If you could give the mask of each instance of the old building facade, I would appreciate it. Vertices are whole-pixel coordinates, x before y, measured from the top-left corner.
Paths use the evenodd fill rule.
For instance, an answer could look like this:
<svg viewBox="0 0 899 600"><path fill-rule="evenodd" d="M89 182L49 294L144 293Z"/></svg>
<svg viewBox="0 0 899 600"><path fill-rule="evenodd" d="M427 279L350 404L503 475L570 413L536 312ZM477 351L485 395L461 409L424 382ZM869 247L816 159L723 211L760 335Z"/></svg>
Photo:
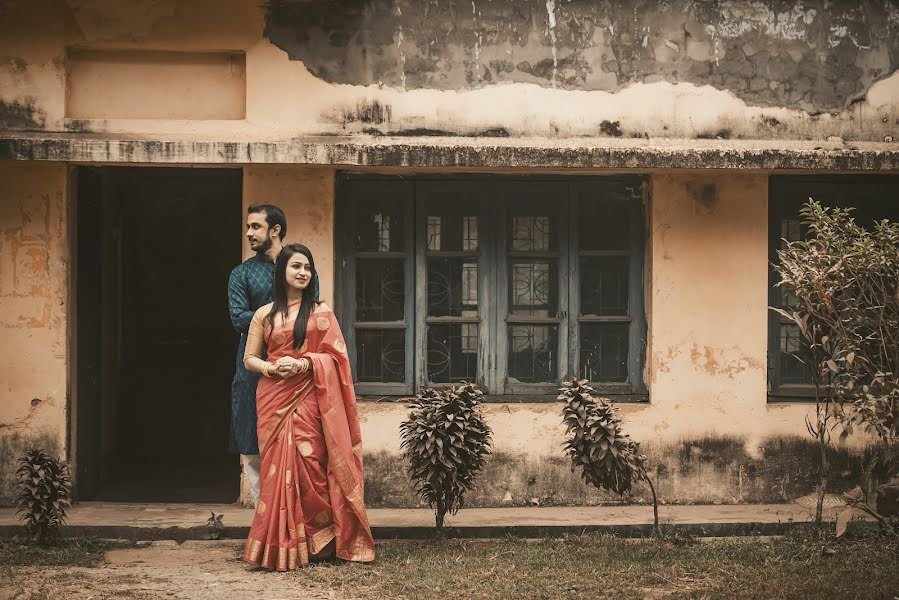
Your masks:
<svg viewBox="0 0 899 600"><path fill-rule="evenodd" d="M36 444L70 459L81 499L236 499L237 461L227 450L228 392L235 340L224 307L227 272L249 252L241 236L246 205L272 201L288 212L288 238L314 250L325 299L338 311L354 363L365 440L368 495L374 505L416 505L398 457L398 425L407 412L400 400L430 385L473 379L486 391L496 453L473 497L473 504L592 503L610 499L582 487L563 463L557 385L566 378L587 378L621 407L627 428L656 464L661 496L672 502L761 502L793 499L811 491L815 464L803 422L810 409L805 380L788 354L795 334L767 308L782 302L769 266L781 238L797 235L797 207L809 197L857 206L861 218L899 218L899 5L894 0L831 2L482 0L247 1L0 0L0 320L0 501L10 500L14 457ZM834 454L842 486L855 478L867 439L856 435Z"/></svg>

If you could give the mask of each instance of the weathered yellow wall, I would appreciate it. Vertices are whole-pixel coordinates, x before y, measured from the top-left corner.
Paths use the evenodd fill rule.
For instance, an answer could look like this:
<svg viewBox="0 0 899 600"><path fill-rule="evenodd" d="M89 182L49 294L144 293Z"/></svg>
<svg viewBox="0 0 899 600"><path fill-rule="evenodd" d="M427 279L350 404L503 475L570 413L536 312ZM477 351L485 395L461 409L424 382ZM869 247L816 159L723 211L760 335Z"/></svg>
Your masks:
<svg viewBox="0 0 899 600"><path fill-rule="evenodd" d="M287 219L288 231L283 243L302 243L311 249L319 273L322 299L333 307L334 274L334 170L330 168L252 166L244 168L243 193L244 209L253 204L267 203L276 205L283 209ZM244 241L244 257L248 258L253 254Z"/></svg>
<svg viewBox="0 0 899 600"><path fill-rule="evenodd" d="M4 3L0 15L0 116L16 129L219 136L241 135L241 139L277 139L304 134L359 134L372 127L386 134L426 129L460 135L501 130L512 136L736 137L753 139L824 140L829 136L880 142L897 140L899 74L895 71L887 44L899 26L896 16L863 16L802 9L801 1L785 6L757 3L745 10L738 1L721 3L719 22L703 24L680 12L641 14L639 23L608 21L621 15L603 15L604 3L558 4L551 17L539 4L529 8L536 20L523 25L525 48L505 39L507 34L490 28L503 19L459 21L459 32L469 43L454 41L441 50L430 49L419 28L399 17L372 22L383 30L368 70L353 59L368 36L337 22L334 40L301 18L281 18L279 42L284 48L294 44L292 55L271 41L261 3L232 0L167 0L147 4L92 0L77 3L58 0ZM68 48L100 53L126 50L198 52L238 51L246 54L246 118L232 120L128 119L118 110L85 113L92 118L66 119L66 77L81 77L81 72L66 73ZM515 70L560 59L551 79L513 76L499 83L481 79L489 63L506 61ZM570 46L582 37L575 24L581 9L599 12L589 18L595 39L584 48ZM152 92L136 99L147 107L130 106L129 115L160 116ZM832 73L821 74L822 52L845 68L845 81L830 81ZM327 66L332 73L328 80L314 76L296 53ZM876 31L875 47L862 46L845 31ZM203 78L191 94L215 93L221 81ZM605 81L581 81L570 69L589 72ZM612 44L612 38L635 26L641 33ZM482 9L515 12L507 0ZM340 17L333 1L321 22ZM473 68L479 77L467 83L465 71ZM126 75L110 67L110 82ZM630 60L632 68L623 78L620 66ZM449 65L441 78L430 71ZM425 10L409 4L406 14ZM829 23L834 34L824 41ZM151 76L146 85L159 88Z"/></svg>
<svg viewBox="0 0 899 600"><path fill-rule="evenodd" d="M0 490L0 502L10 493L14 460L33 445L41 446L60 456L64 456L67 425L67 379L68 245L66 199L67 166L59 163L13 163L0 161L0 333L4 342L0 346Z"/></svg>
<svg viewBox="0 0 899 600"><path fill-rule="evenodd" d="M711 503L788 501L813 489L816 458L814 446L805 429L804 417L815 409L808 403L769 404L766 394L768 271L768 174L720 173L653 174L649 228L646 299L649 313L646 378L650 393L649 404L620 404L625 431L642 444L656 473L658 491L666 501ZM493 431L495 458L471 496L477 506L541 502L594 503L616 499L586 488L569 470L562 453L563 431L558 403L488 404L483 407ZM360 407L368 469L367 492L377 505L415 505L400 458L398 427L409 411L404 405L363 403ZM716 186L715 202L700 202L692 190L707 183ZM839 466L855 478L860 466L840 450ZM846 448L856 450L871 440L859 434L849 439Z"/></svg>
<svg viewBox="0 0 899 600"><path fill-rule="evenodd" d="M646 293L649 318L646 375L650 393L650 404L621 404L627 430L636 440L663 445L710 435L731 435L744 438L749 449L759 445L766 437L805 436L804 418L809 404L769 404L766 397L768 260L767 213L768 199L767 174L653 174ZM563 439L557 404L492 404L486 406L498 451L534 456L558 454ZM361 413L365 422L366 445L374 450L398 451L397 427L408 411L402 406L363 404ZM691 189L702 183L716 186L716 201L707 205L694 198Z"/></svg>
<svg viewBox="0 0 899 600"><path fill-rule="evenodd" d="M636 440L664 444L711 434L739 436L751 447L769 437L805 435L804 420L809 404L768 404L766 395L768 272L768 173L695 173L653 175L648 219L646 303L649 320L645 374L650 393L649 404L621 404L628 430ZM323 298L334 301L334 170L329 168L251 166L244 170L244 203L271 202L284 208L288 219L288 241L298 241L312 248L320 274ZM536 456L558 453L562 437L557 404L492 404L484 406L496 434L497 451ZM363 403L360 408L367 447L374 451L399 451L398 425L408 412L404 405ZM701 202L694 190L703 185L715 186L715 202Z"/></svg>
<svg viewBox="0 0 899 600"><path fill-rule="evenodd" d="M769 440L805 437L803 419L810 405L766 403L767 235L767 174L659 174L652 175L651 207L648 215L647 302L650 307L646 372L650 403L621 405L627 431L652 451L669 456L681 445L701 444L702 439L727 436L750 455L760 456ZM8 343L1 366L5 385L0 406L0 443L12 448L37 437L63 454L66 428L66 296L65 165L4 162L0 167L4 184L1 211L3 228L2 305ZM289 224L287 240L308 244L316 256L325 301L334 302L334 169L254 166L244 169L244 204L269 201L285 208ZM514 477L543 477L541 485L557 489L562 437L558 404L489 404L484 407L494 432L495 451L512 462L503 469ZM372 477L389 482L399 449L398 425L408 412L404 404L360 404L366 453L374 457ZM716 471L698 479L666 480L665 491L670 498L728 501L731 481ZM714 184L717 198L711 203L698 202L691 190L702 184ZM496 489L490 486L481 494L481 502L496 502ZM523 492L508 483L517 500ZM572 480L566 489L579 489ZM865 442L857 437L852 446Z"/></svg>
<svg viewBox="0 0 899 600"><path fill-rule="evenodd" d="M728 136L758 140L825 140L830 136L895 144L899 111L899 77L883 47L853 50L845 36L830 45L854 53L868 83L856 101L832 110L816 110L806 101L749 103L743 74L720 72L721 84L711 85L646 76L627 84L585 89L518 81L499 84L412 86L328 82L267 39L262 5L240 0L163 0L151 3L35 0L0 4L0 130L64 131L116 135L148 133L168 139L277 140L314 134L361 134L371 126L387 134L426 130L468 135L492 129L527 141L545 137L570 139L546 142L560 147L610 135L686 138ZM766 403L767 233L767 173L653 174L647 292L649 324L646 374L651 403L623 406L626 426L635 439L662 446L711 434L738 436L751 452L770 438L806 435L802 420L810 405ZM43 435L63 453L66 427L66 296L65 165L0 164L0 227L3 233L0 266L0 317L5 339L0 355L0 451L33 435ZM118 118L113 110L104 117L100 101L80 118L66 118L67 48L94 52L149 51L164 57L166 52L245 52L245 118L221 119ZM248 166L244 168L244 203L272 202L286 209L290 240L306 243L315 253L324 299L334 304L334 167ZM561 433L557 405L496 404L484 407L495 430L496 451L531 460L560 455ZM645 31L646 41L660 53L645 64L683 59L686 52L702 71L750 68L732 61L749 51L726 32L714 40L691 38L703 52L659 37L679 15L662 15L663 27ZM363 404L361 410L367 452L398 452L398 425L407 412L403 405ZM783 54L772 57L786 73L820 51L804 37L783 40ZM808 29L789 14L786 25L767 8L758 20L735 20L750 36L771 24L781 37L787 25ZM702 182L716 184L715 202L697 202L689 190ZM474 46L460 49L455 64L476 63ZM528 46L532 61L545 60L548 44ZM153 96L139 96L148 106L129 115L154 115ZM632 49L639 55L647 45L635 37ZM215 93L215 82L206 81L203 93ZM0 498L9 488L0 475ZM606 43L604 25L594 33ZM895 18L881 25L893 31ZM739 3L721 2L736 11Z"/></svg>
<svg viewBox="0 0 899 600"><path fill-rule="evenodd" d="M146 118L191 120L241 119L245 117L246 88L244 54L231 52L147 52L69 51L68 56L66 116L73 119L116 118L142 119Z"/></svg>

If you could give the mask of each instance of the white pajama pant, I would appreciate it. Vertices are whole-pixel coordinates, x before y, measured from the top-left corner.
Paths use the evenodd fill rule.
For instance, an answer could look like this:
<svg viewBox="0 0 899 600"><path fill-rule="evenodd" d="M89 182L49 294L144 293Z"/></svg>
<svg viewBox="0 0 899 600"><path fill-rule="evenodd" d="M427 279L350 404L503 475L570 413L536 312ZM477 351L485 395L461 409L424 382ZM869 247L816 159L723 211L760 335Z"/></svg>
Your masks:
<svg viewBox="0 0 899 600"><path fill-rule="evenodd" d="M240 455L241 459L242 470L246 477L250 490L251 497L254 507L258 504L260 489L260 475L261 463L259 454L251 455Z"/></svg>

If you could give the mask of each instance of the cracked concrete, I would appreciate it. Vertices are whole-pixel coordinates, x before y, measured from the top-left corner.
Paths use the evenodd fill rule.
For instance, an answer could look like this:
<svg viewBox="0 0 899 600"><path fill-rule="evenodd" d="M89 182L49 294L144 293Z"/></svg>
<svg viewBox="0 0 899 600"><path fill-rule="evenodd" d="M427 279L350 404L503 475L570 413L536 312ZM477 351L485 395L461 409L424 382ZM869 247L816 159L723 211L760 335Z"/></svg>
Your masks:
<svg viewBox="0 0 899 600"><path fill-rule="evenodd" d="M382 84L409 89L457 90L505 82L528 83L574 90L615 92L631 84L659 81L705 84L729 90L748 103L824 112L844 109L876 81L896 69L899 52L899 26L889 2L838 3L812 2L712 2L707 0L635 1L626 3L481 1L458 6L451 2L324 1L311 4L291 0L275 0L267 13L265 35L293 59L301 61L317 76L335 83L359 85Z"/></svg>

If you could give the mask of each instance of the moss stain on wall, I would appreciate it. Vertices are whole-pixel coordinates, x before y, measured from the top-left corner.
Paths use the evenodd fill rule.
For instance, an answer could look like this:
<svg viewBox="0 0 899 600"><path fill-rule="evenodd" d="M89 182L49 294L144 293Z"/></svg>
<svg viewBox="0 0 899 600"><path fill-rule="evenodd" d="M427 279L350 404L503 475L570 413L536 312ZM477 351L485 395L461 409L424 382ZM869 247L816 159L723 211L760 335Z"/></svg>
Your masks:
<svg viewBox="0 0 899 600"><path fill-rule="evenodd" d="M818 482L818 449L813 441L797 437L781 437L769 439L751 454L747 452L745 440L731 435L689 439L673 444L644 446L661 501L668 504L787 503L813 492ZM588 487L570 471L570 464L560 451L557 456L533 457L507 453L496 453L490 457L475 487L466 498L466 505L472 507L579 505L592 505L651 502L648 490L638 484L629 496L621 497ZM365 455L366 504L373 507L416 507L421 505L407 476L405 464L400 454L382 451ZM844 448L833 448L829 456L832 469L828 493L838 494L861 484L865 464L876 450L872 448L853 453Z"/></svg>

